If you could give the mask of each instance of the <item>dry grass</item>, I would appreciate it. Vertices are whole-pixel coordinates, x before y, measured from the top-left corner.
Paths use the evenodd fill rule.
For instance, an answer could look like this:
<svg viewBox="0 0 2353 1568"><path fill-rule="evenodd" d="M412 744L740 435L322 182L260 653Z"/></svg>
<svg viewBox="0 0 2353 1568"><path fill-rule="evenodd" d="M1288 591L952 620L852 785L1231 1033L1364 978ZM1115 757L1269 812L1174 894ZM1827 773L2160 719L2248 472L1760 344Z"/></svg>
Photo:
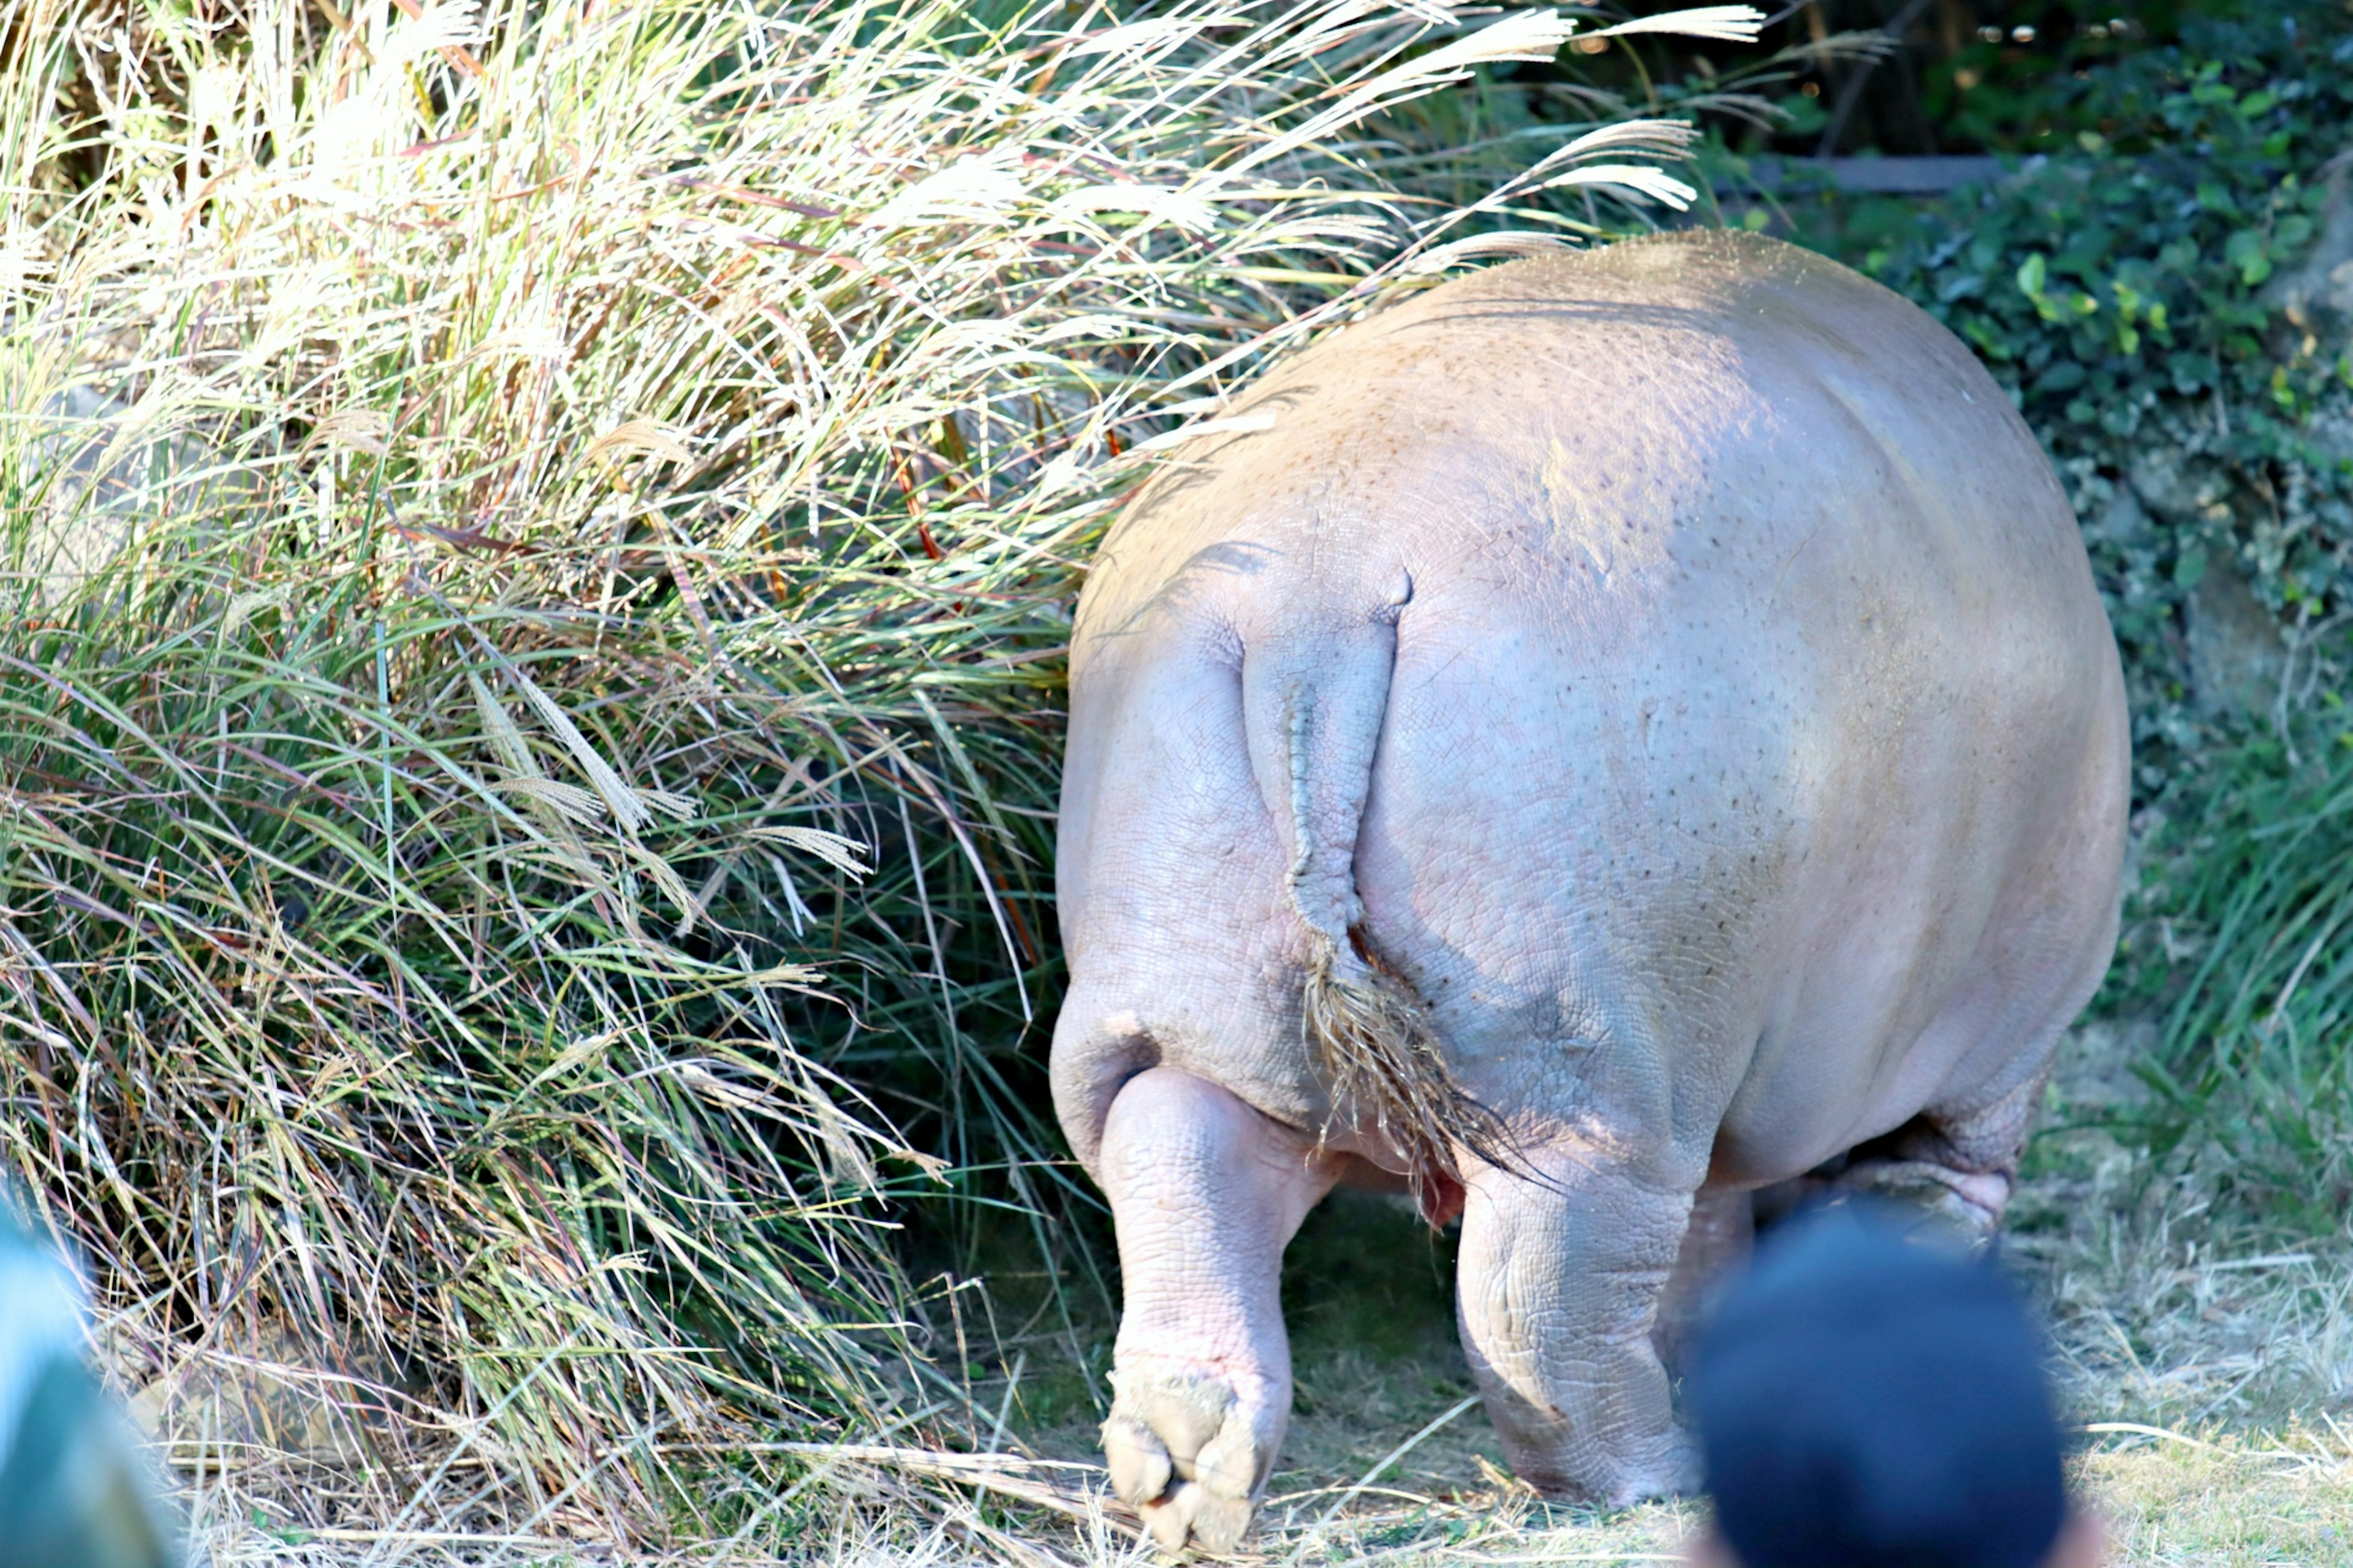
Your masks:
<svg viewBox="0 0 2353 1568"><path fill-rule="evenodd" d="M2209 1187L2149 1182L2154 1166L2102 1134L2061 1133L2043 1140L2016 1207L2008 1254L2050 1315L2063 1398L2084 1432L2077 1483L2112 1521L2116 1563L2211 1568L2353 1563L2353 1237L2303 1237L2294 1249L2216 1213ZM1448 1307L1452 1253L1391 1201L1340 1198L1312 1215L1286 1264L1285 1291L1299 1392L1298 1410L1250 1559L1282 1563L1626 1563L1669 1560L1700 1515L1692 1504L1656 1504L1612 1514L1545 1509L1502 1473L1500 1450L1475 1404ZM1121 1510L1092 1491L1102 1522L1072 1527L1070 1507L1020 1509L1002 1491L994 1521L1015 1545L938 1532L937 1515L882 1507L806 1550L807 1560L1103 1563L1145 1557L1117 1534ZM976 1407L1015 1409L1010 1446L976 1430L973 1446L1012 1449L1001 1462L1016 1486L1050 1480L1069 1491L1082 1472L1053 1468L1092 1459L1096 1410L1052 1335L1000 1347L999 1365L1046 1368L1011 1384L1000 1374L975 1385ZM2055 1128L2120 1092L2118 1068L2139 1035L2103 1026L2085 1030L2070 1047L2045 1120ZM1018 1269L1007 1267L997 1284L1010 1320L1026 1302ZM1083 1327L1088 1357L1099 1359L1113 1326L1107 1317Z"/></svg>
<svg viewBox="0 0 2353 1568"><path fill-rule="evenodd" d="M2104 1114L2137 1111L2147 1092L2124 1070L2146 1053L2147 1028L2100 1024L2080 1030L2052 1090L2028 1182L2011 1215L2008 1254L2048 1301L2070 1398L2085 1420L2129 1421L2201 1433L2213 1427L2282 1430L2346 1420L2353 1406L2353 1215L2341 1215L2334 1234L2216 1200L2234 1174L2225 1164L2182 1167L2122 1145L2097 1125Z"/></svg>
<svg viewBox="0 0 2353 1568"><path fill-rule="evenodd" d="M2341 1354L2353 1249L2315 1251L2307 1263L2250 1269L2200 1249L2196 1268L2181 1261L2189 1237L2215 1237L2195 1199L2176 1193L2139 1207L2129 1168L2111 1153L2078 1165L2080 1152L2052 1158L2021 1196L2027 1230L2012 1240L2017 1261L2054 1311L2064 1395L2085 1429L2077 1483L2109 1521L2121 1568L2321 1568L2353 1561L2353 1406ZM1448 1255L1395 1205L1366 1199L1318 1212L1293 1256L1285 1285L1298 1356L1300 1411L1248 1562L1291 1564L1636 1563L1670 1561L1704 1514L1696 1504L1661 1503L1609 1514L1546 1508L1501 1473L1493 1437L1474 1406L1445 1303ZM816 1486L776 1539L625 1559L647 1563L1062 1564L1157 1562L1092 1462L1094 1411L1046 1337L991 1348L1003 1362L1044 1371L976 1384L986 1455L846 1446L808 1453L797 1479ZM209 1535L218 1563L347 1564L374 1562L555 1563L606 1561L583 1544L437 1542L417 1533L390 1542L272 1542L223 1497ZM1084 1326L1091 1352L1108 1342L1107 1320ZM2037 1215L2076 1215L2079 1227L2062 1232ZM1012 1411L1005 1434L987 1429L997 1408ZM2207 1315L2216 1300L2232 1301L2227 1324ZM1007 1279L1004 1307L1020 1306L1018 1280Z"/></svg>
<svg viewBox="0 0 2353 1568"><path fill-rule="evenodd" d="M578 5L0 4L0 1080L7 1159L95 1275L111 1366L207 1486L295 1529L727 1536L775 1489L774 1435L917 1430L956 1389L907 1342L917 1312L889 1253L890 1201L999 1161L999 1191L1035 1209L1060 1174L1018 1077L1050 973L1043 876L1061 642L1080 561L1126 483L1273 354L1449 268L1598 233L1553 197L1672 203L1682 124L1560 126L1475 213L1430 201L1369 170L1370 121L1496 60L1549 57L1587 18L1342 1L1168 5L1130 27L1099 9L861 0L771 8L699 0Z"/></svg>
<svg viewBox="0 0 2353 1568"><path fill-rule="evenodd" d="M2162 825L2144 837L2142 884L2136 891L2117 978L2165 1005L2165 1016L2137 1064L2161 1092L2147 1105L2146 1135L2181 1172L2212 1173L2216 1198L2237 1209L2271 1213L2289 1227L2332 1230L2353 1207L2353 735L2333 699L2295 717L2282 698L2279 735L2216 749Z"/></svg>
<svg viewBox="0 0 2353 1568"><path fill-rule="evenodd" d="M973 1563L1092 1568L1169 1561L1131 1534L1115 1503L1058 1512L1005 1509L997 1499L913 1490L901 1473L872 1471L849 1480L843 1501L788 1543L765 1550L719 1546L669 1553L618 1552L589 1543L395 1532L328 1540L276 1537L247 1518L213 1519L197 1535L213 1568L356 1568L364 1563L586 1566L626 1563L653 1568L722 1568L728 1564L823 1564L871 1568L935 1568ZM2077 1487L2107 1521L2115 1568L2329 1568L2353 1562L2353 1447L2304 1431L2204 1439L2105 1437L2075 1463ZM1324 1521L1316 1497L1278 1502L1268 1523L1235 1561L1261 1563L1441 1565L1632 1564L1678 1561L1683 1540L1704 1521L1698 1505L1661 1503L1603 1516L1553 1511L1504 1486L1443 1498L1372 1494ZM1030 1479L1018 1459L1002 1467L1017 1490Z"/></svg>

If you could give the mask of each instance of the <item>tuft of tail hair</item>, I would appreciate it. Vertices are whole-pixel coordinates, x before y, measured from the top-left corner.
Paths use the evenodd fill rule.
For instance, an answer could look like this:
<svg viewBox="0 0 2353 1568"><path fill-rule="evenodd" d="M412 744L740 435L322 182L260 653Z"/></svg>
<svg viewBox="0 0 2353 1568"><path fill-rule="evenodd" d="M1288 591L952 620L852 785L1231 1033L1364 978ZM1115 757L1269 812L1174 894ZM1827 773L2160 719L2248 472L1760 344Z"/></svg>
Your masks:
<svg viewBox="0 0 2353 1568"><path fill-rule="evenodd" d="M1498 1119L1453 1081L1441 1040L1425 1007L1402 977L1385 967L1352 930L1350 953L1319 934L1304 986L1303 1030L1332 1092L1332 1108L1324 1136L1345 1116L1366 1123L1405 1157L1412 1194L1425 1215L1437 1213L1436 1189L1462 1182L1461 1151L1495 1163L1508 1163L1508 1135Z"/></svg>

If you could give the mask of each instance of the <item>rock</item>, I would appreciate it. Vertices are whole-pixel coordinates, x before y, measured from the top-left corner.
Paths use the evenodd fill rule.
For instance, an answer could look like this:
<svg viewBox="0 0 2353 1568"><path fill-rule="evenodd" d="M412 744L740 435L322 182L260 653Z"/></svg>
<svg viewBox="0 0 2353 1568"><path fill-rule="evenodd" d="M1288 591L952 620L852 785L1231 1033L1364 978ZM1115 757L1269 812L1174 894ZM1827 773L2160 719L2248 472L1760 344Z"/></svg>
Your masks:
<svg viewBox="0 0 2353 1568"><path fill-rule="evenodd" d="M2277 698L2287 648L2278 620L2256 595L2249 579L2228 552L2217 553L2189 594L2185 608L2192 706L2209 718L2267 714Z"/></svg>
<svg viewBox="0 0 2353 1568"><path fill-rule="evenodd" d="M2113 495L2098 513L2084 524L2084 532L2087 542L2126 549L2144 546L2152 542L2157 531L2148 511L2132 488L2128 484L2116 486Z"/></svg>
<svg viewBox="0 0 2353 1568"><path fill-rule="evenodd" d="M149 427L138 405L125 405L84 384L25 399L37 407L23 483L39 496L17 556L5 566L40 581L39 603L57 607L129 549L148 520L216 511L250 495L259 482L248 470L225 468L207 444L184 432ZM14 399L27 389L0 384L0 398Z"/></svg>
<svg viewBox="0 0 2353 1568"><path fill-rule="evenodd" d="M2145 447L2133 455L2126 476L2132 492L2149 512L2175 529L2193 529L2203 523L2227 521L2227 479L2210 463L2200 461L2197 456L2169 443Z"/></svg>
<svg viewBox="0 0 2353 1568"><path fill-rule="evenodd" d="M2318 173L2327 193L2319 216L2320 234L2310 254L2295 267L2275 274L2257 296L2264 303L2281 310L2295 326L2331 342L2343 343L2353 332L2353 193L2348 193L2348 176L2353 176L2353 148L2329 160Z"/></svg>
<svg viewBox="0 0 2353 1568"><path fill-rule="evenodd" d="M2277 696L2287 646L2278 619L2260 600L2228 542L2232 520L2226 476L2212 466L2172 446L2154 446L2135 454L2128 473L2129 492L2147 512L2176 531L2182 554L2201 553L2206 563L2189 588L2184 604L2191 706L2208 719L2268 713ZM2094 526L2129 528L2133 521L2121 494Z"/></svg>
<svg viewBox="0 0 2353 1568"><path fill-rule="evenodd" d="M250 1343L218 1345L201 1351L141 1389L129 1403L132 1417L153 1438L336 1462L359 1463L367 1459L368 1433L383 1426L388 1413L381 1388L391 1384L379 1367L354 1366L340 1372L281 1322L263 1323Z"/></svg>
<svg viewBox="0 0 2353 1568"><path fill-rule="evenodd" d="M2136 1073L2137 1065L2154 1058L2161 1032L2156 1020L2135 1017L2087 1019L2070 1033L2058 1056L2051 1098L2063 1111L2087 1109L2135 1109L2147 1105L2151 1097L2147 1084Z"/></svg>

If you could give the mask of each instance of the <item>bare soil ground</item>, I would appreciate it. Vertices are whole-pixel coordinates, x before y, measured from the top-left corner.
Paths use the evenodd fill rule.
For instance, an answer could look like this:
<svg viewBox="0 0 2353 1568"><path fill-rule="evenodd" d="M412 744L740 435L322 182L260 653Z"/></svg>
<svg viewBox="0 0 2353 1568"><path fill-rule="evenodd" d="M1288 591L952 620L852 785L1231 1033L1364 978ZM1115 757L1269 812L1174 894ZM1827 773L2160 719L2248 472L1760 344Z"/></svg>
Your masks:
<svg viewBox="0 0 2353 1568"><path fill-rule="evenodd" d="M2353 1233L2291 1244L2215 1218L2192 1181L2155 1186L2132 1155L2105 1134L2074 1129L2086 1112L2132 1102L2129 1032L2093 1026L2073 1041L2002 1245L2047 1317L2063 1401L2082 1430L2077 1483L2109 1521L2114 1563L2137 1568L2319 1568L2353 1563ZM1704 1505L1683 1500L1609 1513L1549 1507L1511 1479L1472 1392L1450 1310L1452 1244L1385 1200L1343 1196L1312 1216L1286 1263L1298 1396L1293 1429L1247 1562L1287 1564L1640 1563L1674 1561ZM287 1525L267 1500L220 1488L197 1500L199 1542L217 1568L278 1563L839 1563L863 1565L1149 1562L1091 1466L1113 1324L1107 1312L1065 1317L1022 1268L1001 1247L986 1311L964 1292L972 1447L1002 1455L944 1480L847 1450L817 1488L737 1542L639 1558L560 1535L596 1532L587 1520L521 1540L396 1528L330 1539Z"/></svg>

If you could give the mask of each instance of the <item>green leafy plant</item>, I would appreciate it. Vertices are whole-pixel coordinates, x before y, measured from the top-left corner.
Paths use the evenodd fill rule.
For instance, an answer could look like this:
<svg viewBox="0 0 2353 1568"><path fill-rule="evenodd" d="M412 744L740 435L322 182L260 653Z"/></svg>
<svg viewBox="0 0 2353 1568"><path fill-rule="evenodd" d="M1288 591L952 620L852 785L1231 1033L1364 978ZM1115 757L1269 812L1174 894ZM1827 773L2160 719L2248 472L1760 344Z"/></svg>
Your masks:
<svg viewBox="0 0 2353 1568"><path fill-rule="evenodd" d="M2260 4L2182 20L2177 43L2117 50L2087 70L2037 86L2036 114L2071 134L2005 179L1930 204L1829 199L1813 207L1812 237L1932 310L1977 349L2050 450L2076 510L2125 658L2135 718L2141 883L2127 898L2125 941L2099 1010L2162 1022L2139 1068L2156 1098L2113 1123L2155 1155L2154 1170L2190 1173L2240 1216L2313 1234L2341 1224L2353 1148L2353 1018L2347 1010L2348 752L2340 741L2344 637L2353 594L2353 323L2327 274L2346 258L2348 128L2353 124L2353 43L2341 11Z"/></svg>
<svg viewBox="0 0 2353 1568"><path fill-rule="evenodd" d="M2241 21L2189 21L2179 47L2137 52L2071 86L2082 114L2111 128L2008 179L1930 205L1862 203L1839 209L1817 238L1935 312L1978 351L2049 447L2076 507L2128 663L2143 794L2158 793L2206 741L2210 721L2254 694L2200 691L2193 657L2200 584L2214 571L2242 578L2288 643L2327 626L2353 598L2353 379L2347 323L2316 310L2300 317L2274 297L2282 275L2310 253L2329 205L2329 165L2353 120L2353 39L2318 15L2295 30L2270 11Z"/></svg>
<svg viewBox="0 0 2353 1568"><path fill-rule="evenodd" d="M2229 1200L2307 1232L2337 1232L2353 1200L2353 731L2347 731L2316 758L2294 766L2275 742L2251 747L2234 756L2203 811L2167 822L2150 844L2151 872L2137 897L2120 984L2153 985L2164 1022L2155 1052L2139 1068L2157 1095L2147 1133L2159 1160L2190 1163Z"/></svg>
<svg viewBox="0 0 2353 1568"><path fill-rule="evenodd" d="M1976 26L1946 29L1942 49L1921 70L1920 109L1944 147L2029 154L2072 151L2078 134L2111 135L2130 122L2117 118L2112 94L2117 74L2136 72L2148 52L2175 49L2188 37L2203 41L2216 21L2253 19L2274 25L2282 9L2263 0L2251 5L2206 3L2189 7L2170 0L2074 0L2066 5L2010 7L1981 13Z"/></svg>

